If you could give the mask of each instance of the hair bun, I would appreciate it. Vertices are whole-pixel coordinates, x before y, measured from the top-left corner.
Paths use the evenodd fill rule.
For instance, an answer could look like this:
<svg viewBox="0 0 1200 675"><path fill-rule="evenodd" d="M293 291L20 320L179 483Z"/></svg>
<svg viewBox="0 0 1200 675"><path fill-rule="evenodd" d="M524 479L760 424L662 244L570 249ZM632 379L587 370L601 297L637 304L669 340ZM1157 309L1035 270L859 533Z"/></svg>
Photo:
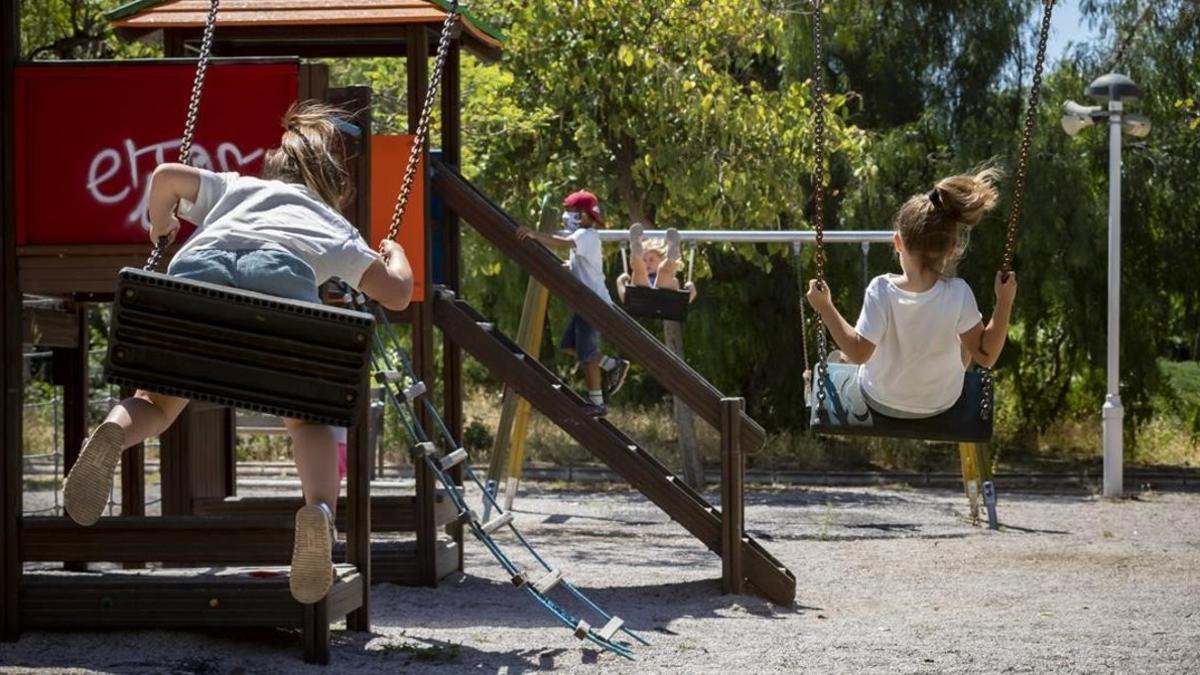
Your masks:
<svg viewBox="0 0 1200 675"><path fill-rule="evenodd" d="M996 183L1003 173L995 166L988 166L969 174L962 174L945 178L938 181L930 195L930 200L949 217L959 223L971 226L978 224L986 213L998 205L999 197Z"/></svg>

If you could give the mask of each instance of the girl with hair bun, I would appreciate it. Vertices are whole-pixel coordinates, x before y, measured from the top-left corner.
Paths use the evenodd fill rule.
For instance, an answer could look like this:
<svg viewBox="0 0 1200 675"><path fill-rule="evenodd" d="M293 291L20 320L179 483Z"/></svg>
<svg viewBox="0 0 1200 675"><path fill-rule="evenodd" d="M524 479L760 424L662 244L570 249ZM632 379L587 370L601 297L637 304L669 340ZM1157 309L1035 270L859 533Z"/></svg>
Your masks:
<svg viewBox="0 0 1200 675"><path fill-rule="evenodd" d="M859 318L852 327L833 304L829 288L812 279L806 297L832 335L840 350L830 354L830 360L859 364L858 379L868 405L878 413L899 418L921 418L934 416L952 407L961 394L964 374L972 361L989 368L994 365L1004 345L1017 285L1015 274L997 273L994 285L996 303L990 321L985 325L969 284L954 275L955 266L965 252L970 232L999 201L995 185L1000 172L991 166L971 173L941 178L930 192L911 196L895 215L893 243L903 272L878 276L869 283Z"/></svg>

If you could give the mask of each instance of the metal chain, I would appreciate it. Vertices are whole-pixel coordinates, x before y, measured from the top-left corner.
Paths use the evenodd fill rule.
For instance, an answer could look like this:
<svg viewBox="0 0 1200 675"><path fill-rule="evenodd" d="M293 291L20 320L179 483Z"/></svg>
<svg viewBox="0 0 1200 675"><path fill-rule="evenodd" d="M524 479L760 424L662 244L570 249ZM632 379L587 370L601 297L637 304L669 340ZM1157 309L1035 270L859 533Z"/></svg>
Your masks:
<svg viewBox="0 0 1200 675"><path fill-rule="evenodd" d="M813 174L814 188L814 219L816 247L814 257L817 284L822 288L827 288L825 280L824 222L825 212L825 182L826 140L825 57L823 7L823 0L811 0L814 11L814 48L813 83L815 126L814 132L815 166ZM826 397L824 382L826 378L828 349L827 336L823 322L817 320L818 363L812 381L817 393L818 406L823 408ZM801 292L803 301L804 289L802 284Z"/></svg>
<svg viewBox="0 0 1200 675"><path fill-rule="evenodd" d="M1054 0L1043 0L1044 10L1040 29L1037 53L1022 135L1018 153L1017 169L1014 177L1013 200L1008 221L1006 238L1002 258L1001 270L1006 277L1012 270L1016 234L1023 200L1031 142L1036 120L1045 58L1054 5Z"/></svg>
<svg viewBox="0 0 1200 675"><path fill-rule="evenodd" d="M211 0L210 8L207 18L189 104L184 132L180 147L179 163L190 164L191 153L203 89L210 60L220 0Z"/></svg>
<svg viewBox="0 0 1200 675"><path fill-rule="evenodd" d="M210 0L210 8L207 17L198 61L186 116L185 127L180 146L179 162L183 164L191 164L191 154L205 80L210 61L220 0ZM161 237L154 245L144 267L145 271L157 271L165 254L168 243L167 237Z"/></svg>
<svg viewBox="0 0 1200 675"><path fill-rule="evenodd" d="M417 169L421 161L427 136L433 105L436 98L449 48L454 24L457 17L459 4L458 0L451 0L442 28L433 71L430 77L426 94L400 192L393 213L387 237L388 240L395 241L409 201Z"/></svg>
<svg viewBox="0 0 1200 675"><path fill-rule="evenodd" d="M168 240L166 236L158 238L160 239L155 243L143 269L146 271L157 271L168 246Z"/></svg>
<svg viewBox="0 0 1200 675"><path fill-rule="evenodd" d="M1044 63L1055 0L1043 0L1043 15L1040 29L1034 70L1018 155L1017 169L1014 178L1013 200L1007 225L1006 237L1002 257L1001 271L1005 278L1011 273L1019 218L1023 202L1024 190L1026 183L1029 153L1036 120ZM985 420L990 420L994 411L994 390L992 368L982 368L982 378L981 417Z"/></svg>

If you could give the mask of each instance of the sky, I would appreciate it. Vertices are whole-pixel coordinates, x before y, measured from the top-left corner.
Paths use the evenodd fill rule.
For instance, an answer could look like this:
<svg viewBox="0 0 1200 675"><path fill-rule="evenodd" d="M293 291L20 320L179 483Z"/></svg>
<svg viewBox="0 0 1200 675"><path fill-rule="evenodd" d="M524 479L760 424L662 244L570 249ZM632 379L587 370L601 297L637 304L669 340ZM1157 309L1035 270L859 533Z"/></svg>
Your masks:
<svg viewBox="0 0 1200 675"><path fill-rule="evenodd" d="M1051 27L1051 33L1047 50L1048 60L1052 63L1061 58L1069 43L1080 43L1090 41L1096 37L1097 31L1089 27L1079 8L1079 0L1059 0L1055 6Z"/></svg>

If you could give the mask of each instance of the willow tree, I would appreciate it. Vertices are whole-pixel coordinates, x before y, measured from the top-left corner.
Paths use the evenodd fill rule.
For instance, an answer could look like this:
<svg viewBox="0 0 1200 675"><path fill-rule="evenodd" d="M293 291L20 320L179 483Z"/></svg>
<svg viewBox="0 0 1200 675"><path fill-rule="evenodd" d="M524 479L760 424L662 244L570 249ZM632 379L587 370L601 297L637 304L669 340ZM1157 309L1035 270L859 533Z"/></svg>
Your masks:
<svg viewBox="0 0 1200 675"><path fill-rule="evenodd" d="M494 0L475 9L503 26L508 38L503 61L467 76L465 121L473 171L488 190L507 198L507 206L519 213L529 212L541 196L586 187L600 194L611 226L643 222L648 228L775 229L802 226L809 203L811 96L807 81L785 77L786 17L784 5L713 0L590 1L547 3ZM702 483L691 413L676 402L675 413L688 483ZM857 154L864 140L862 135L833 121L833 147ZM754 341L736 313L726 315L734 320L717 339ZM667 324L667 342L682 351L682 334L677 324ZM831 108L838 111L845 99L835 96Z"/></svg>

